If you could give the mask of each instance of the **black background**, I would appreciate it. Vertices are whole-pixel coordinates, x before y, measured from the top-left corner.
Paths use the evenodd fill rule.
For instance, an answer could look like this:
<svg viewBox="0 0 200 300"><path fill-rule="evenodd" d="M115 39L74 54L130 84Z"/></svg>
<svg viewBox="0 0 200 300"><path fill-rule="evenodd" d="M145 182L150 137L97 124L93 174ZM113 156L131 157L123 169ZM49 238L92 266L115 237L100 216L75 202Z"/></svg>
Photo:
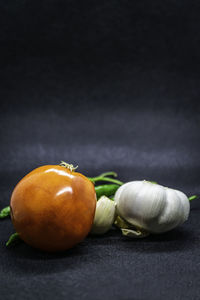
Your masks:
<svg viewBox="0 0 200 300"><path fill-rule="evenodd" d="M0 153L0 185L1 191L0 208L8 205L12 190L21 177L37 166L47 164L58 164L61 159L79 166L79 171L88 176L94 176L103 171L115 170L123 181L139 179L155 180L164 185L179 189L189 195L199 193L199 152L200 106L199 102L200 86L199 82L200 24L200 1L87 1L52 0L46 1L4 1L0 0L0 46L1 62L0 77L1 81L0 136L1 140ZM5 242L14 230L9 220L2 220L0 226L0 255L1 299L8 299L87 299L193 299L199 299L199 256L200 240L199 201L195 200L191 204L191 213L188 222L168 233L139 240L131 240L121 237L120 232L114 230L101 237L89 237L78 246L62 254L48 254L42 253L22 244L10 249L5 249Z"/></svg>

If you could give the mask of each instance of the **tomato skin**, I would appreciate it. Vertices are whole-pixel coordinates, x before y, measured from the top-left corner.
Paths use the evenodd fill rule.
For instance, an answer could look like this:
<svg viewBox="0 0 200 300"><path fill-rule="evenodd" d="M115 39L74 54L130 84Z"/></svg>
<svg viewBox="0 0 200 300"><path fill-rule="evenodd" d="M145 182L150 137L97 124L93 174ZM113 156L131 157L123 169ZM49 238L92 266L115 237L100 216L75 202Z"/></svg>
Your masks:
<svg viewBox="0 0 200 300"><path fill-rule="evenodd" d="M73 172L64 167L56 165L47 165L38 168L27 174L16 186L12 194L10 203L11 209L11 216L14 227L22 239L28 244L36 248L46 251L63 251L72 247L84 239L89 232L93 223L96 205L96 195L93 183L85 176L77 172Z"/></svg>

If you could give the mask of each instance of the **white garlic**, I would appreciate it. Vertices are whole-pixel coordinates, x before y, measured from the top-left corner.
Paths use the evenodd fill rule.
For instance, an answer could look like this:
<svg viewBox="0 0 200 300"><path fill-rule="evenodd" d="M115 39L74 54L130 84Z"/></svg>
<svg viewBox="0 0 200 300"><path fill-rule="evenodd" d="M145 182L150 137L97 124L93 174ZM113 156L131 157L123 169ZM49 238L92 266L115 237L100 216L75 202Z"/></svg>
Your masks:
<svg viewBox="0 0 200 300"><path fill-rule="evenodd" d="M93 234L103 234L105 233L111 228L115 218L115 211L116 203L105 196L102 196L97 202L94 220L91 232Z"/></svg>
<svg viewBox="0 0 200 300"><path fill-rule="evenodd" d="M159 233L168 231L183 223L188 219L190 208L189 200L185 194L180 191L172 189L156 184L143 180L145 181L135 181L129 182L121 186L117 191L114 198L117 208L117 214L130 224L136 227L147 231L151 233Z"/></svg>

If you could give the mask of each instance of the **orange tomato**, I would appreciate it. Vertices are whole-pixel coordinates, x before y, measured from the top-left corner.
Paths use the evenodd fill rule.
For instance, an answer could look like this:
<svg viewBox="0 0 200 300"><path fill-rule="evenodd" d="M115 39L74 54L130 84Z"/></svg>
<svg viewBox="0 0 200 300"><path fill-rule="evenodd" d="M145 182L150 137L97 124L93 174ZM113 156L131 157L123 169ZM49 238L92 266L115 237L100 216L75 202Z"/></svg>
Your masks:
<svg viewBox="0 0 200 300"><path fill-rule="evenodd" d="M47 165L35 169L24 177L16 186L12 194L10 203L11 211L11 216L13 224L20 237L28 244L36 248L47 251L63 251L72 247L84 239L87 235L92 227L96 205L96 195L93 183L88 178L81 174L70 170L62 166L56 165Z"/></svg>

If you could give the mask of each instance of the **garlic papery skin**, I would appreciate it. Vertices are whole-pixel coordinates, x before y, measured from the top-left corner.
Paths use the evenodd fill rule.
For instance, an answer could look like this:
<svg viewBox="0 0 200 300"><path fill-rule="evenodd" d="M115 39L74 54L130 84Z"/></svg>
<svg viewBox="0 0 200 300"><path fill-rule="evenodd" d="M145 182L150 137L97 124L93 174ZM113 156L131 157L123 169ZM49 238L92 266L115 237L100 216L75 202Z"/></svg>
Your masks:
<svg viewBox="0 0 200 300"><path fill-rule="evenodd" d="M103 234L107 232L112 226L113 222L114 223L116 208L116 203L105 196L102 196L97 202L94 220L92 228L90 233L95 234Z"/></svg>
<svg viewBox="0 0 200 300"><path fill-rule="evenodd" d="M124 219L124 220L138 228L145 230L151 233L160 233L168 231L185 222L188 218L190 210L190 204L186 195L180 191L172 189L156 184L143 180L145 181L134 181L126 183L119 188L115 194L114 200L116 203L117 214Z"/></svg>

